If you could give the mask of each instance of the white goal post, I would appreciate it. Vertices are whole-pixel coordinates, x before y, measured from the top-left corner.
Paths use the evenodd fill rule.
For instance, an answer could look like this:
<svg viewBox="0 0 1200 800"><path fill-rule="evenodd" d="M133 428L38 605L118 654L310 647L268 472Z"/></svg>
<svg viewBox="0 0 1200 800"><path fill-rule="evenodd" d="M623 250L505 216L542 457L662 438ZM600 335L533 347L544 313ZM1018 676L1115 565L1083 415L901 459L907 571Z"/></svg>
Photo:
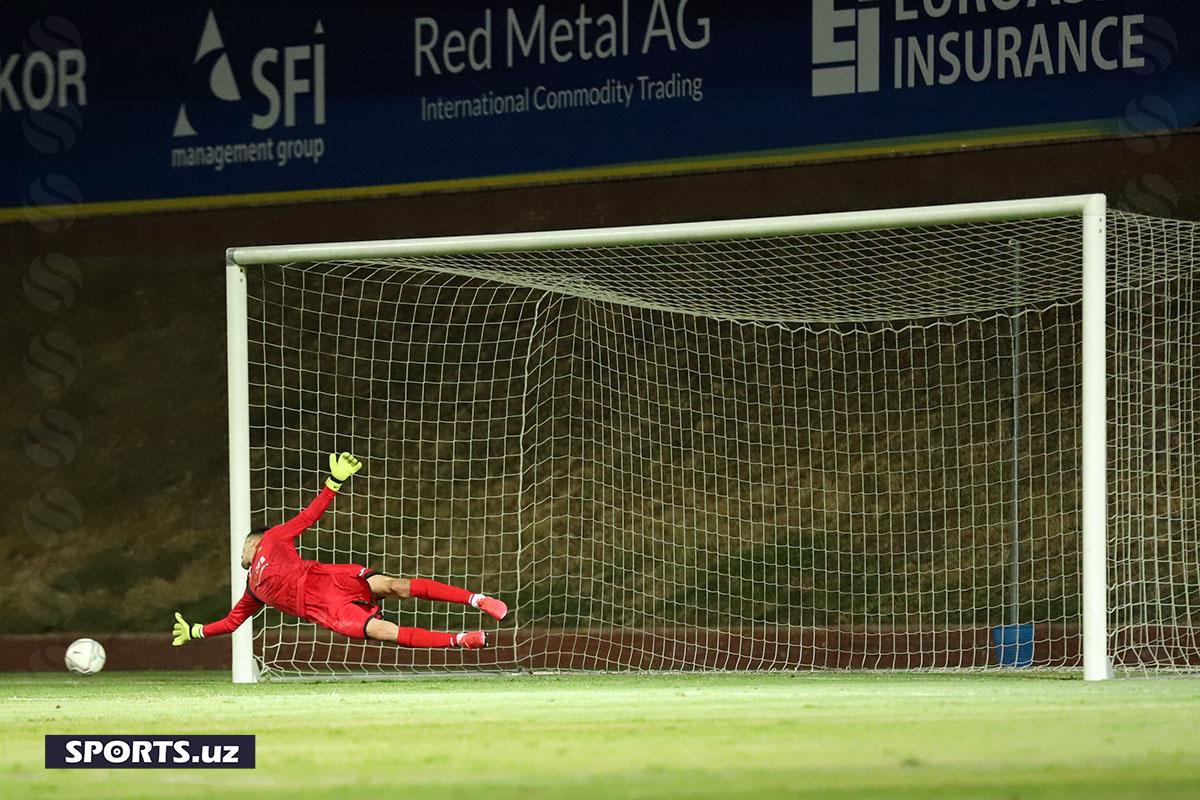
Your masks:
<svg viewBox="0 0 1200 800"><path fill-rule="evenodd" d="M354 448L368 466L300 545L306 557L459 581L508 597L515 611L491 656L403 652L374 643L336 642L307 624L274 616L248 623L233 635L233 679L474 669L712 669L1073 667L1091 681L1113 675L1112 637L1119 636L1120 666L1144 669L1195 669L1200 545L1195 446L1185 441L1200 409L1187 377L1200 375L1194 300L1166 295L1197 284L1193 227L1108 211L1102 194L845 213L479 236L234 248L227 251L231 595L242 595L241 543L249 529L294 514L318 486L323 451ZM460 611L403 610L403 623L431 627L473 624ZM1122 503L1116 530L1106 497L1132 486L1138 500ZM1162 241L1136 241L1139 225ZM1186 238L1193 249L1162 254Z"/></svg>

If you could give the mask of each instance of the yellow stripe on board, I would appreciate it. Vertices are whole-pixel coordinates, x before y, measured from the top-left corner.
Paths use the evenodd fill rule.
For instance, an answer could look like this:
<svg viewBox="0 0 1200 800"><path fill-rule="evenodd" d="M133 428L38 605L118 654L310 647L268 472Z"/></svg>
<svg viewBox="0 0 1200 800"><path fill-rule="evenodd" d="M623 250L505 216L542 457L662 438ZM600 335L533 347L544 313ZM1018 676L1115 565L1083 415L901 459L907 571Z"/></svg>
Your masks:
<svg viewBox="0 0 1200 800"><path fill-rule="evenodd" d="M0 224L22 221L47 215L84 217L268 205L412 195L591 181L601 179L656 176L684 173L799 164L886 155L903 155L1016 144L1035 144L1112 135L1112 121L1090 121L1062 125L1012 128L904 139L876 140L854 143L746 153L690 159L681 159L492 176L384 185L107 202L0 209Z"/></svg>

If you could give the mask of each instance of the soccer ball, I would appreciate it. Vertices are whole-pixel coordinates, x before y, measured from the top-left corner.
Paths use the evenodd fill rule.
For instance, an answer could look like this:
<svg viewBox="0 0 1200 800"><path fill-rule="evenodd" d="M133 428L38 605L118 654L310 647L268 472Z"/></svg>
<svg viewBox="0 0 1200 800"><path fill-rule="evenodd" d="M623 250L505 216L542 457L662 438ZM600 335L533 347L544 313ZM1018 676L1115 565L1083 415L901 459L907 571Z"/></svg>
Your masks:
<svg viewBox="0 0 1200 800"><path fill-rule="evenodd" d="M88 675L95 674L102 670L106 662L106 654L102 645L91 638L82 638L74 641L67 649L65 656L65 664L68 670L79 674Z"/></svg>

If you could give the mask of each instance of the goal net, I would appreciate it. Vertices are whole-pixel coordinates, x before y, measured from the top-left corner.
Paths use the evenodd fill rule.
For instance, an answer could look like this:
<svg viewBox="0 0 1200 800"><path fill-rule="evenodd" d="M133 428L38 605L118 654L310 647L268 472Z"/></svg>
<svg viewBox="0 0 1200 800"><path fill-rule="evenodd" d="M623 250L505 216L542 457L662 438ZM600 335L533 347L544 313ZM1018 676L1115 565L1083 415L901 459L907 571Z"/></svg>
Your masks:
<svg viewBox="0 0 1200 800"><path fill-rule="evenodd" d="M471 608L419 601L384 608L389 620L439 630L495 629L494 646L481 651L411 649L346 639L267 609L235 645L235 676L353 675L466 670L712 670L1073 668L1083 664L1085 619L1091 614L1088 677L1121 670L1186 670L1200 667L1200 293L1195 224L1112 212L1093 214L1093 261L1108 256L1098 286L1105 328L1086 324L1087 197L929 209L576 232L233 250L230 257L232 532L235 562L246 530L293 516L320 487L328 451L351 450L366 466L298 545L304 558L363 564L392 575L429 577L502 597L514 611L498 626ZM1090 383L1083 363L1090 344L1101 360ZM240 595L245 577L234 564L234 593Z"/></svg>

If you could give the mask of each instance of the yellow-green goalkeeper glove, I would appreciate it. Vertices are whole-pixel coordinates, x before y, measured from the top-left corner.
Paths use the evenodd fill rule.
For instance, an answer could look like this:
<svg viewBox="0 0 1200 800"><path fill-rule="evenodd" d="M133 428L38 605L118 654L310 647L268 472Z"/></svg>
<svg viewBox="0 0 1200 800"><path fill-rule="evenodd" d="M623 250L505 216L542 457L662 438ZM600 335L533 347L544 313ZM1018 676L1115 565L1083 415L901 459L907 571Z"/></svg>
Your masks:
<svg viewBox="0 0 1200 800"><path fill-rule="evenodd" d="M203 638L203 625L199 623L195 623L190 626L188 624L179 612L175 612L175 617L176 621L173 627L173 646L180 646L194 639L198 639Z"/></svg>
<svg viewBox="0 0 1200 800"><path fill-rule="evenodd" d="M334 491L339 491L343 483L362 468L362 463L349 452L342 452L341 454L331 453L329 459L331 476L326 482L326 486Z"/></svg>

